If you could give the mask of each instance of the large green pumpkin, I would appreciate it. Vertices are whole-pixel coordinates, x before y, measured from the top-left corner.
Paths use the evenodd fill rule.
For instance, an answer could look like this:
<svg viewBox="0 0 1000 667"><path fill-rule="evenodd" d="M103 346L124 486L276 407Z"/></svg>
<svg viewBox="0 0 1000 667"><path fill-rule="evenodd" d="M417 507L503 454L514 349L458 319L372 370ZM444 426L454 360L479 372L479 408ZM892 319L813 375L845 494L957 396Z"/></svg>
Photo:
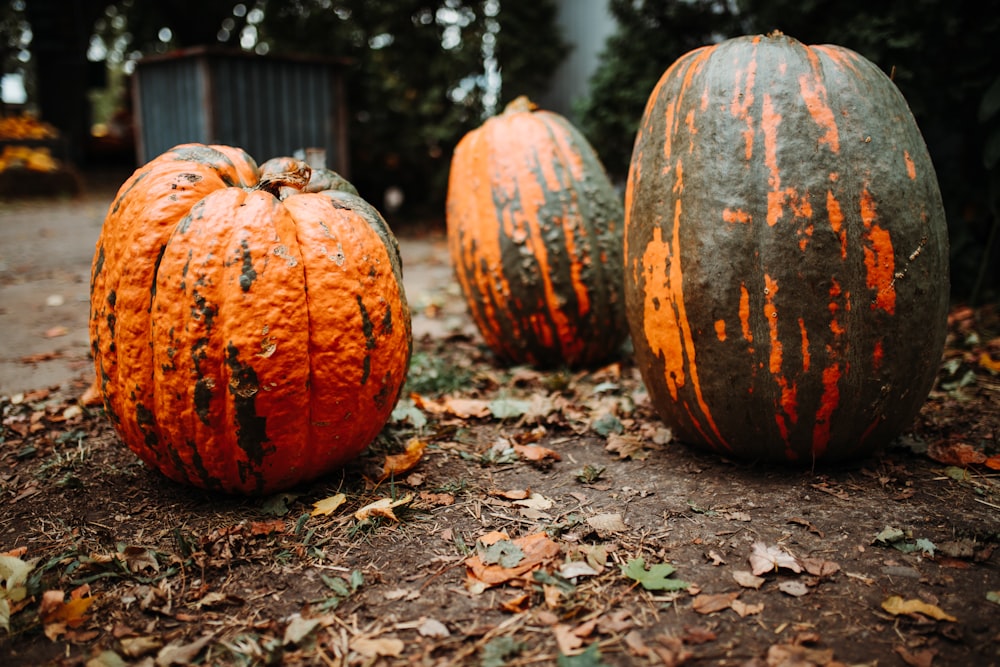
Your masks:
<svg viewBox="0 0 1000 667"><path fill-rule="evenodd" d="M605 360L616 351L626 335L622 286L623 205L597 156L585 137L561 115L536 109L525 97L518 97L501 113L466 135L456 147L450 171L447 199L447 221L450 255L470 313L489 348L504 361L542 366L589 366Z"/></svg>
<svg viewBox="0 0 1000 667"><path fill-rule="evenodd" d="M946 223L935 173L923 140L904 98L886 75L861 55L837 46L807 46L781 33L737 38L686 53L664 73L649 98L635 142L626 194L626 311L638 362L655 407L680 438L738 458L806 462L864 456L899 434L912 421L931 388L942 354L949 294Z"/></svg>

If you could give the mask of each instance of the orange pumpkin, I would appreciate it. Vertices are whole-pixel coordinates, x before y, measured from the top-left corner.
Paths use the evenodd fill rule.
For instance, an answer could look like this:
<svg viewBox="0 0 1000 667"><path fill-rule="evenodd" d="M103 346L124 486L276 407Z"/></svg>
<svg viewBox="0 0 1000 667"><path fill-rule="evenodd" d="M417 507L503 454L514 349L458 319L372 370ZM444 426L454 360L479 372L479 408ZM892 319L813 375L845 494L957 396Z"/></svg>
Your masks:
<svg viewBox="0 0 1000 667"><path fill-rule="evenodd" d="M180 145L137 170L124 184L110 208L97 246L92 270L90 331L95 365L106 409L122 439L143 461L176 481L228 492L267 493L313 479L349 461L373 440L389 417L403 385L410 357L411 331L396 240L378 212L357 195L341 190L310 191L310 168L286 157L258 167L246 153L228 146Z"/></svg>
<svg viewBox="0 0 1000 667"><path fill-rule="evenodd" d="M566 119L554 113L537 109L523 96L511 102L504 111L464 137L457 147L451 165L447 201L447 224L451 258L469 310L487 345L503 360L540 366L589 366L605 359L615 351L626 335L622 289L622 204L591 145Z"/></svg>
<svg viewBox="0 0 1000 667"><path fill-rule="evenodd" d="M665 72L650 96L635 143L626 194L626 302L635 355L656 408L680 438L738 458L803 462L864 456L895 437L912 421L932 386L942 353L949 293L947 228L935 172L919 130L901 94L887 76L859 54L834 45L808 46L779 33L733 39L686 53Z"/></svg>

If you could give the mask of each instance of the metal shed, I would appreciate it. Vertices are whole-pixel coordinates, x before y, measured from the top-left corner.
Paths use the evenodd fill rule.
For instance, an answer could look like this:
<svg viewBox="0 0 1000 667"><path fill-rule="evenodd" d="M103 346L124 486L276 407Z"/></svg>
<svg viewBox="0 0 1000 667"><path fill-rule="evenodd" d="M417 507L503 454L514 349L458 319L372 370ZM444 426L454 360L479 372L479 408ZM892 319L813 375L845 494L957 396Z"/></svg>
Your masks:
<svg viewBox="0 0 1000 667"><path fill-rule="evenodd" d="M325 156L326 166L348 177L347 114L342 77L345 61L303 56L262 56L245 52L207 47L196 47L142 59L137 64L133 85L138 163L142 164L180 143L192 142L226 144L244 149L259 163L274 157L294 155L297 151L309 151L314 166L318 166L316 156Z"/></svg>

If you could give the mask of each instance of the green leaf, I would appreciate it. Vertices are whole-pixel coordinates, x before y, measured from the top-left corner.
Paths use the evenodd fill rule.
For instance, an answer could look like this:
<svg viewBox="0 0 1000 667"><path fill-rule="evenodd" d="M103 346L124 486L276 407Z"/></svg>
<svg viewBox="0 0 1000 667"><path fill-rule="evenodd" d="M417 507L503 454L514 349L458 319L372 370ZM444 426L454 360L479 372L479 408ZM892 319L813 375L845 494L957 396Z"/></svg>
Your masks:
<svg viewBox="0 0 1000 667"><path fill-rule="evenodd" d="M508 636L502 636L491 640L483 647L481 657L481 667L504 667L509 659L514 657L524 649L526 645Z"/></svg>
<svg viewBox="0 0 1000 667"><path fill-rule="evenodd" d="M525 555L523 551L519 546L508 540L500 540L486 547L481 544L477 544L477 548L479 556L483 563L488 565L493 564L497 564L501 567L506 568L510 568L515 566L522 561Z"/></svg>
<svg viewBox="0 0 1000 667"><path fill-rule="evenodd" d="M627 577L638 582L647 590L675 591L687 589L692 584L681 580L668 578L677 570L669 563L654 564L647 570L643 556L631 560L622 567L622 573Z"/></svg>
<svg viewBox="0 0 1000 667"><path fill-rule="evenodd" d="M299 496L299 494L289 493L279 493L264 500L261 505L261 512L266 515L277 516L285 516L290 510L290 506Z"/></svg>
<svg viewBox="0 0 1000 667"><path fill-rule="evenodd" d="M1000 591L988 591L986 594L986 599L991 602L995 604L1000 605Z"/></svg>
<svg viewBox="0 0 1000 667"><path fill-rule="evenodd" d="M557 663L558 667L609 667L602 659L598 644L594 642L582 653L571 656L560 654L557 659Z"/></svg>
<svg viewBox="0 0 1000 667"><path fill-rule="evenodd" d="M529 410L531 406L529 401L505 398L499 398L489 402L489 409L494 418L499 419L505 419L519 417L525 415Z"/></svg>
<svg viewBox="0 0 1000 667"><path fill-rule="evenodd" d="M915 547L922 552L931 556L933 556L936 550L936 547L933 542L925 538L920 538L915 541Z"/></svg>

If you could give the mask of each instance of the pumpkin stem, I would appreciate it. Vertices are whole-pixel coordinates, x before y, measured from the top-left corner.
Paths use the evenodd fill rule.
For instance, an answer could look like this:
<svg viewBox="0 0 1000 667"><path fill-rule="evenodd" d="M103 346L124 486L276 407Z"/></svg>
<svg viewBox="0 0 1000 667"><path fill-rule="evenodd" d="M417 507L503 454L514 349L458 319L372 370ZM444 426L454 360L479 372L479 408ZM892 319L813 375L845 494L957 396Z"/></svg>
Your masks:
<svg viewBox="0 0 1000 667"><path fill-rule="evenodd" d="M312 170L306 162L288 157L279 157L267 161L260 166L260 179L254 189L267 192L280 199L285 199L289 195L303 190L309 182Z"/></svg>
<svg viewBox="0 0 1000 667"><path fill-rule="evenodd" d="M531 101L527 96L521 95L509 102L506 106L503 113L505 114L523 112L530 112L535 110L538 108L536 104Z"/></svg>

